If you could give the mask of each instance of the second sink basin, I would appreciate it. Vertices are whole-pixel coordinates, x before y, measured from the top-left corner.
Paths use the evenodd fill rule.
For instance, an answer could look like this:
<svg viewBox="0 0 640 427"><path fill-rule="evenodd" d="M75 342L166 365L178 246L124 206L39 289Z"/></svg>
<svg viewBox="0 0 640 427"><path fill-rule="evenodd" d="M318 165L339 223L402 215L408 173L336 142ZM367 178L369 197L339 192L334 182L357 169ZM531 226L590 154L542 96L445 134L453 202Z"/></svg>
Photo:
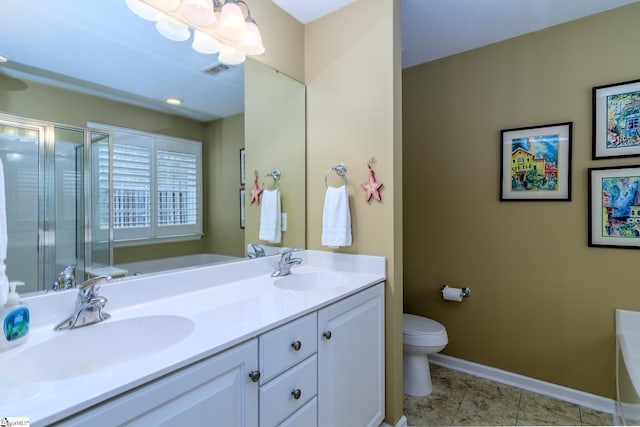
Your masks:
<svg viewBox="0 0 640 427"><path fill-rule="evenodd" d="M336 272L311 272L297 273L293 272L289 275L275 280L273 284L277 287L290 290L301 291L308 291L334 289L343 286L347 284L347 280L344 273Z"/></svg>
<svg viewBox="0 0 640 427"><path fill-rule="evenodd" d="M55 336L49 340L20 350L2 365L2 378L26 381L50 381L61 380L87 374L113 365L158 352L186 338L194 330L195 324L188 318L172 315L155 315L104 322L70 330L55 332Z"/></svg>

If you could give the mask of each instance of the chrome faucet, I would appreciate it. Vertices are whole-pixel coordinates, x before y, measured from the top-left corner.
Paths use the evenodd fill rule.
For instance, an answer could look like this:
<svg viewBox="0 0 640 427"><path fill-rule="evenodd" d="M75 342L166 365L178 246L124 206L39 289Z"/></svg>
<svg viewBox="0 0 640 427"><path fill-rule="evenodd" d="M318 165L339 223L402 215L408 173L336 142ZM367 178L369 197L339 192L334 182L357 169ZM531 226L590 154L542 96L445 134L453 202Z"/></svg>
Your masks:
<svg viewBox="0 0 640 427"><path fill-rule="evenodd" d="M57 276L56 280L53 282L52 287L53 290L69 289L75 287L75 282L76 264L72 264L65 267Z"/></svg>
<svg viewBox="0 0 640 427"><path fill-rule="evenodd" d="M254 243L250 245L253 251L248 253L248 257L251 258L255 258L264 257L265 255L265 250L260 246Z"/></svg>
<svg viewBox="0 0 640 427"><path fill-rule="evenodd" d="M103 296L97 295L101 284L111 280L111 276L100 276L86 280L79 288L76 306L72 315L53 329L58 330L71 329L100 322L109 318L111 315L101 312L108 300Z"/></svg>
<svg viewBox="0 0 640 427"><path fill-rule="evenodd" d="M280 277L285 276L290 274L290 269L293 264L300 264L303 260L300 258L292 258L292 255L295 249L287 249L282 252L281 258L275 271L271 275L271 277Z"/></svg>

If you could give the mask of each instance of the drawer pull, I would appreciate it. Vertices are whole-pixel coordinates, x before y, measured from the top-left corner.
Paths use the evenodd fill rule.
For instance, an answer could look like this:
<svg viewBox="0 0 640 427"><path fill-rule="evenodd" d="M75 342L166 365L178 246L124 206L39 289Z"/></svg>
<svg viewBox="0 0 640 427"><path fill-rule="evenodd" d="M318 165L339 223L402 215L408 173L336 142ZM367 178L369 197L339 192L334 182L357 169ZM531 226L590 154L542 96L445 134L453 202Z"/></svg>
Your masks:
<svg viewBox="0 0 640 427"><path fill-rule="evenodd" d="M324 331L326 332L322 332L324 333L322 334L325 339L330 340L332 335L331 331Z"/></svg>
<svg viewBox="0 0 640 427"><path fill-rule="evenodd" d="M249 372L249 376L253 383L259 381L261 375L259 370L253 370Z"/></svg>
<svg viewBox="0 0 640 427"><path fill-rule="evenodd" d="M299 351L301 349L302 345L301 341L299 340L297 340L293 342L292 341L291 346L295 351Z"/></svg>
<svg viewBox="0 0 640 427"><path fill-rule="evenodd" d="M301 398L302 393L300 389L293 389L291 392L291 394L295 400L297 400Z"/></svg>

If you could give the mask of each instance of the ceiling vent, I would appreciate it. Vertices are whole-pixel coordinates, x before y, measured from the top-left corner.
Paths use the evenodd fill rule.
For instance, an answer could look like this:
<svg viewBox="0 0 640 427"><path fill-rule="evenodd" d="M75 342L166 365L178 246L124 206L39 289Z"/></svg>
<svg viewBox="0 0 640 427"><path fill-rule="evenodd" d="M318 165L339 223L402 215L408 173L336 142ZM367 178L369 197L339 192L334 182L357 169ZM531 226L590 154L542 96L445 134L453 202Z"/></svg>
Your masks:
<svg viewBox="0 0 640 427"><path fill-rule="evenodd" d="M203 69L203 72L215 76L232 69L236 67L231 65L221 64L221 63Z"/></svg>

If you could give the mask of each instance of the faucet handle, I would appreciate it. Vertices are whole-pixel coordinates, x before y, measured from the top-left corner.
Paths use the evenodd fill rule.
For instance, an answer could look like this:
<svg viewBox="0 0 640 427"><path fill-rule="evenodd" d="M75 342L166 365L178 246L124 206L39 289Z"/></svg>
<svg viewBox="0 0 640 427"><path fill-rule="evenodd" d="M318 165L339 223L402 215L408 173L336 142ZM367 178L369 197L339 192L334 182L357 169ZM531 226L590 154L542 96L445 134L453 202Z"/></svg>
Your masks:
<svg viewBox="0 0 640 427"><path fill-rule="evenodd" d="M296 250L295 248L287 248L281 252L281 259L287 262L290 260L293 254Z"/></svg>
<svg viewBox="0 0 640 427"><path fill-rule="evenodd" d="M75 276L77 265L72 263L71 265L67 265L64 269L59 272L57 276L55 281L53 282L52 287L54 290L74 288L75 284Z"/></svg>
<svg viewBox="0 0 640 427"><path fill-rule="evenodd" d="M79 286L79 297L85 302L96 297L101 284L109 281L112 279L111 276L99 276L88 279Z"/></svg>

